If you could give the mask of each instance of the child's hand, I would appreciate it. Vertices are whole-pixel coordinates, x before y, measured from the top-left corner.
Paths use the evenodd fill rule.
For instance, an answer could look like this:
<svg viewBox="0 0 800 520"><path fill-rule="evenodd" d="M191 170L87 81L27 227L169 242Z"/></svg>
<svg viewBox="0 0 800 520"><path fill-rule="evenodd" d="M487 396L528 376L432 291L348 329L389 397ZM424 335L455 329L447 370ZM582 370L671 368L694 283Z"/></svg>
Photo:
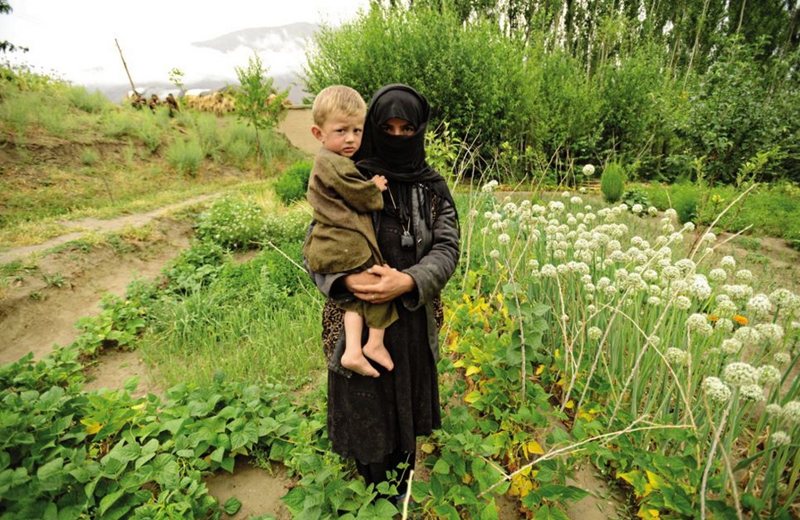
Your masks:
<svg viewBox="0 0 800 520"><path fill-rule="evenodd" d="M376 185L382 192L387 190L388 186L388 182L385 176L380 175L376 175L371 178L372 182L376 184Z"/></svg>

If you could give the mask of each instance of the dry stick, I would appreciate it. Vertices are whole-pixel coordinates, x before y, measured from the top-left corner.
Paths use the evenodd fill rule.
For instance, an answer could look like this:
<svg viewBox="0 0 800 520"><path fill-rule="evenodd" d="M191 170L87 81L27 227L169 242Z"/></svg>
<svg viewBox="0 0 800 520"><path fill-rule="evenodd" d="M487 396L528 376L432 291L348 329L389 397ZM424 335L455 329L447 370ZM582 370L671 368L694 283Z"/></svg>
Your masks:
<svg viewBox="0 0 800 520"><path fill-rule="evenodd" d="M130 74L126 63L120 46L116 38L115 39L115 43L118 49L121 59L132 89L134 93L137 93L135 86Z"/></svg>
<svg viewBox="0 0 800 520"><path fill-rule="evenodd" d="M414 470L411 468L407 482L407 488L405 496L403 500L403 506L402 519L405 520L408 518L408 508L411 497L411 492L414 474Z"/></svg>
<svg viewBox="0 0 800 520"><path fill-rule="evenodd" d="M506 474L503 470L503 478L478 494L477 497L479 498L488 493L504 482L512 480L515 476L525 471L529 468L539 463L553 458L560 455L578 451L580 447L586 444L607 438L614 438L628 433L658 429L685 429L689 426L681 425L658 425L633 428L634 425L644 420L643 416L634 421L625 429L598 435L568 446L551 451L539 457L528 463L511 473Z"/></svg>

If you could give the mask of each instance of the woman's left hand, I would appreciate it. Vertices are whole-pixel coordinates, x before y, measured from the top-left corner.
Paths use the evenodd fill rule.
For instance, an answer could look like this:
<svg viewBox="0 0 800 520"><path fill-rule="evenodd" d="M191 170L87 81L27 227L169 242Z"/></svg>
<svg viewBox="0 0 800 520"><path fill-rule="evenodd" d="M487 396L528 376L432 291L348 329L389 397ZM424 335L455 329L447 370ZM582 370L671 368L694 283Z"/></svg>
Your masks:
<svg viewBox="0 0 800 520"><path fill-rule="evenodd" d="M414 279L409 275L391 268L387 265L381 266L376 265L366 271L380 279L376 282L367 284L359 283L355 283L349 286L349 288L355 296L365 301L372 303L385 303L391 301L400 296L412 291L415 287Z"/></svg>

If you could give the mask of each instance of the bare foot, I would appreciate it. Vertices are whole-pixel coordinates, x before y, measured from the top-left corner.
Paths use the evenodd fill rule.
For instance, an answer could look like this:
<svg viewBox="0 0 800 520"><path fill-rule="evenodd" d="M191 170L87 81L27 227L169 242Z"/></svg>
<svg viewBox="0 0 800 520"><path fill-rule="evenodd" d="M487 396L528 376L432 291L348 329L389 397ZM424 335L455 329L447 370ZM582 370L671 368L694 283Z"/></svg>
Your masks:
<svg viewBox="0 0 800 520"><path fill-rule="evenodd" d="M372 377L379 377L379 373L369 362L360 351L357 351L355 356L350 356L348 352L344 353L341 359L342 366L363 376Z"/></svg>
<svg viewBox="0 0 800 520"><path fill-rule="evenodd" d="M394 365L390 354L383 343L374 344L369 342L363 347L363 352L365 356L371 359L390 371L394 368Z"/></svg>

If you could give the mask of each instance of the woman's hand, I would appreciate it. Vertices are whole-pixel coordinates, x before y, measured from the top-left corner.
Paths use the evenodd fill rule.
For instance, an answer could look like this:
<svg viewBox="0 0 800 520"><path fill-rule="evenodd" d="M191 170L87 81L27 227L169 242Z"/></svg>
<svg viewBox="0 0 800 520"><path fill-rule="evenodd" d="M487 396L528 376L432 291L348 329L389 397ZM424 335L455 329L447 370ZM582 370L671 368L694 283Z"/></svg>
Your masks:
<svg viewBox="0 0 800 520"><path fill-rule="evenodd" d="M345 286L358 298L371 303L385 303L411 291L415 288L415 282L411 276L385 265L383 266L374 266L366 271L346 276L344 280Z"/></svg>

